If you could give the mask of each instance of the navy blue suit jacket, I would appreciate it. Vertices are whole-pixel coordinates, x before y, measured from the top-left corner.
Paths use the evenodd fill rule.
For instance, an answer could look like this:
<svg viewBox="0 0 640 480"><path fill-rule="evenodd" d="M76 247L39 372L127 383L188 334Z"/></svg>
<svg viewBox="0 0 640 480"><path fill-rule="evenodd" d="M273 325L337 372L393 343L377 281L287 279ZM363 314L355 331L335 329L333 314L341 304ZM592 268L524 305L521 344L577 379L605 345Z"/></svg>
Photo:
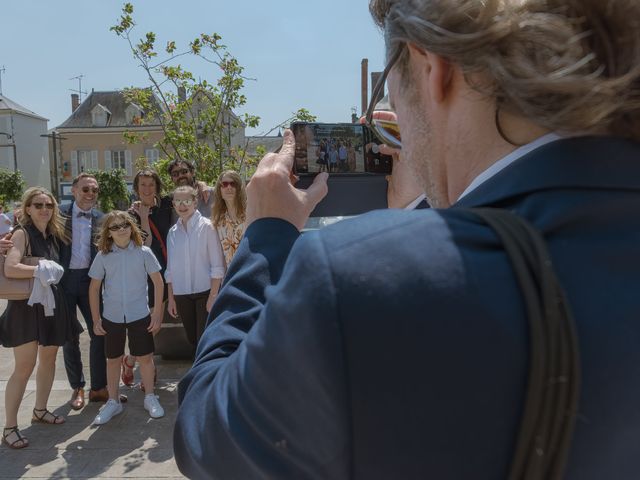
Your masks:
<svg viewBox="0 0 640 480"><path fill-rule="evenodd" d="M573 480L638 479L640 470L640 144L612 138L576 138L551 143L514 162L447 210L377 211L300 237L294 226L278 219L262 219L249 226L212 312L212 319L200 342L194 366L179 385L180 406L174 436L175 457L182 472L193 478L247 479L506 479L521 417L528 366L527 319L515 277L495 233L462 207L489 206L509 209L531 221L544 235L577 322L583 372L579 414L566 477Z"/></svg>

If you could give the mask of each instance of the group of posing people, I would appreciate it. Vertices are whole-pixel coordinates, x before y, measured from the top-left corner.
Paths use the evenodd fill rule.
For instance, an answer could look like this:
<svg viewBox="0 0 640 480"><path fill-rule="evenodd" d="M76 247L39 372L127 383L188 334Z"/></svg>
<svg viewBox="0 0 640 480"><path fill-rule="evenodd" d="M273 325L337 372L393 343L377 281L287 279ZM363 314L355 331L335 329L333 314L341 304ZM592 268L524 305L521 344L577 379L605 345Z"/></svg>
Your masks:
<svg viewBox="0 0 640 480"><path fill-rule="evenodd" d="M14 352L15 366L5 391L5 425L1 441L12 448L24 448L30 443L18 428L17 415L28 381L38 361L36 377L36 397L32 421L48 424L63 424L66 418L50 411L47 405L54 378L58 347L63 347L65 366L72 392L69 404L76 411L85 406L85 382L78 338L83 329L75 313L80 310L90 336L90 402L105 402L92 423L102 425L121 412L128 397L119 393L120 378L125 385L134 385L134 364L139 363L145 409L153 419L164 416L164 411L154 391L156 378L153 335L160 331L166 303L169 314L180 318L194 351L229 263L243 236L246 204L244 182L236 171L224 171L213 188L196 180L194 166L188 161L174 160L167 168L176 188L170 196L162 196L162 180L152 168L139 171L134 178L133 188L137 198L128 211L113 211L105 215L95 209L100 189L95 176L82 172L72 183L73 203L60 207L52 193L41 187L30 187L24 194L15 228L0 241L0 252L6 252L5 273L10 278L34 278L34 292L28 300L10 300L0 320L0 343ZM22 260L28 256L41 258L35 267ZM125 341L128 336L129 355L125 354Z"/></svg>
<svg viewBox="0 0 640 480"><path fill-rule="evenodd" d="M325 139L321 139L316 149L316 162L319 166L320 172L324 171L331 172L353 172L356 168L356 151L350 140L338 140L334 138L329 138Z"/></svg>

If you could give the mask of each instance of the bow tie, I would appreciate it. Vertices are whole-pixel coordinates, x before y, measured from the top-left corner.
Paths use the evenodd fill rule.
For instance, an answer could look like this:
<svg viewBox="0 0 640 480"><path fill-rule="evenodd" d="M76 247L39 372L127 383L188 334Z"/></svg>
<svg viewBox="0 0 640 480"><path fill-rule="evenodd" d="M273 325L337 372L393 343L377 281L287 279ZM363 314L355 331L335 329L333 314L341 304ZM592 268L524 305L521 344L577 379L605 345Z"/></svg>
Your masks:
<svg viewBox="0 0 640 480"><path fill-rule="evenodd" d="M77 218L85 217L91 220L92 216L90 212L86 212L80 211L77 214Z"/></svg>

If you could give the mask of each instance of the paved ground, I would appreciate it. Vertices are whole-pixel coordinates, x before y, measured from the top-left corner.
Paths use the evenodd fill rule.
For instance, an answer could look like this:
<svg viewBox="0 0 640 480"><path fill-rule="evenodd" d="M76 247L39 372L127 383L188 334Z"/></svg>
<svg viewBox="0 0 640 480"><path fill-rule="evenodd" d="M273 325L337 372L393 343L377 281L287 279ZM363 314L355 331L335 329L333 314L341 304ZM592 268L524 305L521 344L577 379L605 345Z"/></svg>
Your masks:
<svg viewBox="0 0 640 480"><path fill-rule="evenodd" d="M28 385L18 418L21 431L30 439L30 446L21 450L12 450L3 445L0 449L0 479L81 478L117 479L124 478L172 479L182 478L173 459L172 442L172 433L177 403L176 385L179 379L188 369L189 364L184 361L165 361L157 356L158 378L157 393L166 413L163 419L151 420L143 407L143 393L137 388L122 387L121 392L127 394L129 399L123 413L107 424L98 428L90 426L101 404L89 404L79 412L72 411L66 403L70 395L60 348L56 368L56 375L49 403L49 409L68 418L65 424L57 426L30 423L35 396L35 373ZM13 369L13 350L0 347L0 422L4 423L4 393L7 381ZM81 347L85 364L85 376L89 379L88 364L88 335L85 331L81 337ZM5 300L0 300L0 312L4 311L6 304ZM140 380L136 367L136 381Z"/></svg>

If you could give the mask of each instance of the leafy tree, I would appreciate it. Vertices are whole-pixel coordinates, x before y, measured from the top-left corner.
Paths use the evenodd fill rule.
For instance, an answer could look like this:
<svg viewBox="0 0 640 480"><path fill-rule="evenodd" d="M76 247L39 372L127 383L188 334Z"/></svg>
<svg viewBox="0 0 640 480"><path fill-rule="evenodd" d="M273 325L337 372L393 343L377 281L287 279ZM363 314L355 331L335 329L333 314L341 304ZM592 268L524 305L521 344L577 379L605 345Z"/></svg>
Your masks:
<svg viewBox="0 0 640 480"><path fill-rule="evenodd" d="M21 173L19 170L14 172L0 167L0 203L4 208L8 207L9 202L21 199L21 197L25 188L25 183Z"/></svg>
<svg viewBox="0 0 640 480"><path fill-rule="evenodd" d="M152 120L159 123L165 136L157 145L165 159L187 159L195 164L200 179L212 184L222 170L230 168L250 174L259 159L246 154L247 144L231 148L231 134L236 129L244 127L256 128L259 124L259 117L247 114L239 117L231 113L246 104L246 97L241 93L247 78L243 74L244 69L230 53L218 33L201 34L188 44L188 48L180 50L175 41L169 40L163 48L156 45L156 33L148 32L138 41L133 40L136 24L133 17L134 9L132 3L125 3L118 23L109 29L127 42L135 59L146 74L149 84L146 88L125 88L125 97L131 102L139 106L145 114L135 121L141 126ZM176 60L186 56L198 57L212 66L214 81L196 80L193 74L182 67ZM293 120L315 121L314 117L305 109L300 109L289 119L271 130L287 125ZM143 135L128 131L125 135L126 141L133 143L143 140Z"/></svg>
<svg viewBox="0 0 640 480"><path fill-rule="evenodd" d="M98 201L100 210L106 213L112 210L117 209L126 210L129 205L129 194L125 180L126 174L125 170L121 169L114 169L109 171L93 170L88 172L96 177L100 189L100 193L98 197Z"/></svg>

